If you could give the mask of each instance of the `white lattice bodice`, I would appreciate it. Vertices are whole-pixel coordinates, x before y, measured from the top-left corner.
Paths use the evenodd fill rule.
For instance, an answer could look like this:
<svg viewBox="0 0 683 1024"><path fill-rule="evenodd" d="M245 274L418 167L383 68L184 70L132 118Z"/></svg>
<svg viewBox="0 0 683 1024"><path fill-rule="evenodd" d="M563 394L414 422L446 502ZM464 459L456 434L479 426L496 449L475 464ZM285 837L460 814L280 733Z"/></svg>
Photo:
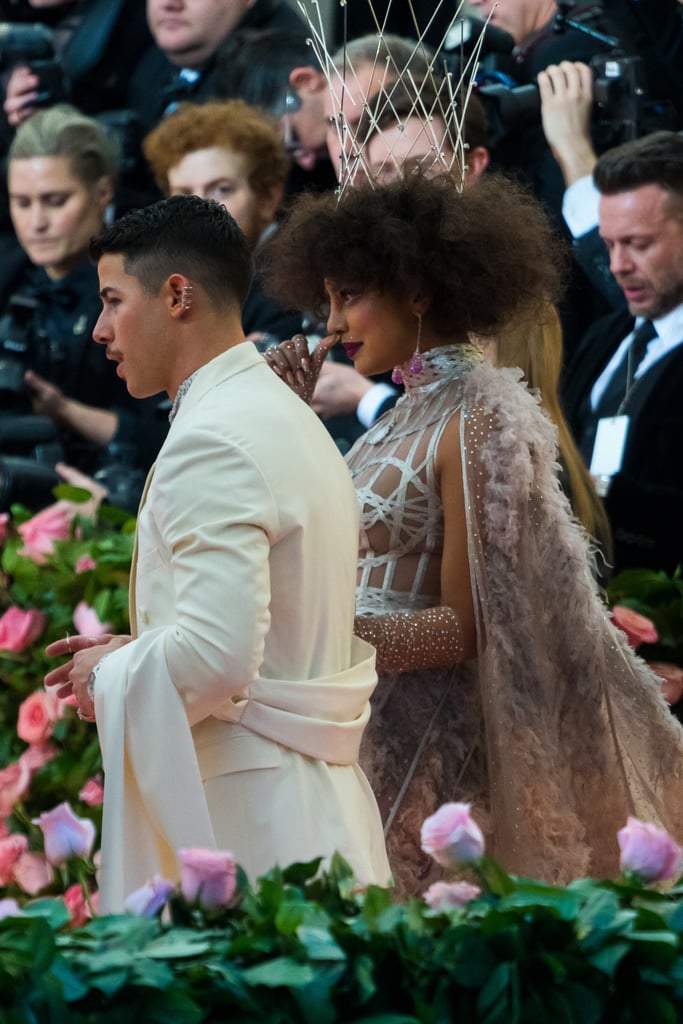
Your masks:
<svg viewBox="0 0 683 1024"><path fill-rule="evenodd" d="M481 350L468 344L439 347L423 354L423 368L419 374L411 374L407 365L402 367L406 391L394 408L386 414L356 443L347 458L359 499L361 523L357 601L357 613L422 608L438 603L440 588L440 567L443 542L443 513L435 466L437 449L444 427L461 406L461 377L484 359Z"/></svg>

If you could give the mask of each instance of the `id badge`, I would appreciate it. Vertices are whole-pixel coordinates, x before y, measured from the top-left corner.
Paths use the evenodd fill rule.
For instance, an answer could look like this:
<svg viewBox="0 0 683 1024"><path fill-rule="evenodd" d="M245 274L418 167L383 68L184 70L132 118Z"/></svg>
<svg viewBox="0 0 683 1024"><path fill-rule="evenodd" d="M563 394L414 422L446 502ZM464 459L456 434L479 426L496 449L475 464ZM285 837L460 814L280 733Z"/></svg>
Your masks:
<svg viewBox="0 0 683 1024"><path fill-rule="evenodd" d="M630 417L626 415L601 418L598 422L590 467L590 473L594 476L613 476L621 470L630 422Z"/></svg>

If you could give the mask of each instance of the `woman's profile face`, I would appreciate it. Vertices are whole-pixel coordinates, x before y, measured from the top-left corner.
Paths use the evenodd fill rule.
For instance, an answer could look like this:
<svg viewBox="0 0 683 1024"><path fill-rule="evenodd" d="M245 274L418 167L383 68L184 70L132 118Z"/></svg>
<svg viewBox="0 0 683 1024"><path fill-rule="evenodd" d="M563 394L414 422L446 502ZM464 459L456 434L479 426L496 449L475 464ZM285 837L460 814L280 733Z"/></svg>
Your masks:
<svg viewBox="0 0 683 1024"><path fill-rule="evenodd" d="M95 185L86 184L74 174L69 158L60 156L11 159L8 170L8 186L11 218L18 239L32 263L43 268L52 280L61 280L86 259L89 240L102 229L105 210L113 195L113 185L109 178L103 178Z"/></svg>
<svg viewBox="0 0 683 1024"><path fill-rule="evenodd" d="M412 311L408 300L367 288L348 285L325 279L325 288L329 300L328 333L338 335L347 354L358 371L366 376L388 372L394 367L410 359L416 347L418 318Z"/></svg>

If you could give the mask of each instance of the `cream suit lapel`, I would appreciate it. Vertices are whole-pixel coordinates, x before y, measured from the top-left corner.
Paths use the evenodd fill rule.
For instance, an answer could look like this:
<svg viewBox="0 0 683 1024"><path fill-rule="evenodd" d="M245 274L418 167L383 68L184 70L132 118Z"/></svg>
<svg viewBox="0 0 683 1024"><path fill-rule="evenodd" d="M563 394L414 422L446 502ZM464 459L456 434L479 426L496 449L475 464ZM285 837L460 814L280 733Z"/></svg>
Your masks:
<svg viewBox="0 0 683 1024"><path fill-rule="evenodd" d="M129 581L129 620L132 638L136 638L138 634L137 623L136 600L136 585L138 550L138 529L136 528ZM141 498L138 510L138 518L144 506L154 473L156 463L154 463L148 473Z"/></svg>

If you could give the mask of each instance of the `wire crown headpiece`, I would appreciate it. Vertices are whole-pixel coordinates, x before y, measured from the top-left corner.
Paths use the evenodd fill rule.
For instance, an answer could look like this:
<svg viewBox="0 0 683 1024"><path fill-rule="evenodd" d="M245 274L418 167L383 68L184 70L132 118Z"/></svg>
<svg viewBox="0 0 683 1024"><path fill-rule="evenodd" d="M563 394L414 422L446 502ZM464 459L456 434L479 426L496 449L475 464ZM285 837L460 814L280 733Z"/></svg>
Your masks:
<svg viewBox="0 0 683 1024"><path fill-rule="evenodd" d="M377 32L374 53L364 47L354 58L354 41L347 40L346 21L344 16L344 43L332 53L326 44L325 31L318 0L298 0L298 5L313 34L309 40L328 85L332 112L330 120L335 127L339 151L339 195L361 177L372 184L386 176L404 172L403 158L396 150L396 130L402 134L407 120L416 117L428 142L427 170L431 173L455 173L460 188L465 173L467 144L464 131L464 115L473 87L484 31L467 58L462 58L456 76L440 54L448 38L450 51L458 30L457 23L466 0L460 0L435 51L427 44L426 37L446 0L438 0L427 24L420 29L412 0L400 0L407 4L415 30L415 40L398 39L384 31L392 8L390 0L381 24L372 0L367 2ZM369 146L375 138L382 138L382 157L379 166L369 160ZM369 93L363 81L376 83L376 91ZM346 0L340 0L340 8L346 8Z"/></svg>

